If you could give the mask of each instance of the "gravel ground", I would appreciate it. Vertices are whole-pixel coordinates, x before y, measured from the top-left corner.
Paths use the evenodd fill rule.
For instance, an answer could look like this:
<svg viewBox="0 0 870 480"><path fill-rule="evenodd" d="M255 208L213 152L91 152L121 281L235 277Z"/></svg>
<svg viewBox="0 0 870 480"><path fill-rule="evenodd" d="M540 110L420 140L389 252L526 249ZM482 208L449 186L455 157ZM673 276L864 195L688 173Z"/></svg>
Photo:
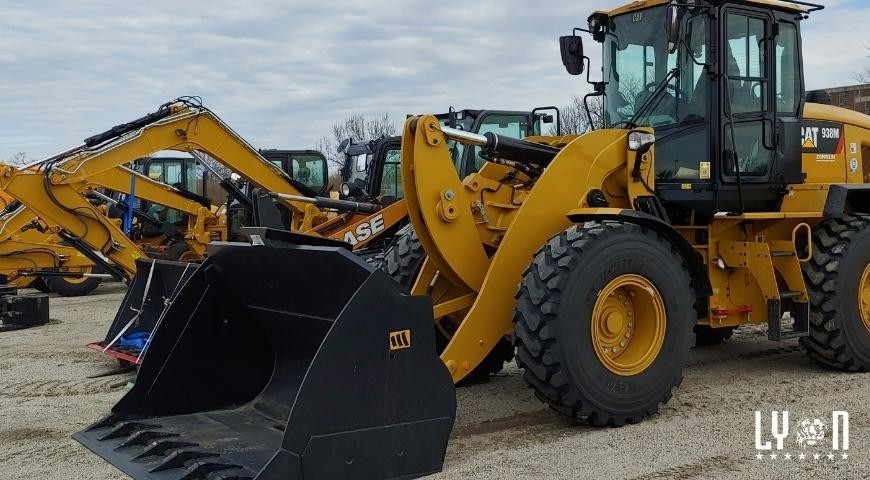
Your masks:
<svg viewBox="0 0 870 480"><path fill-rule="evenodd" d="M622 479L687 478L870 478L870 394L870 383L866 374L845 374L823 370L807 359L794 342L770 343L763 328L741 329L727 345L695 349L682 386L659 414L636 425L600 429L569 425L539 403L512 366L487 383L458 389L459 411L443 472L432 479L538 478L617 478ZM106 284L87 298L51 298L51 324L33 329L0 334L0 479L122 479L126 477L70 439L71 434L102 416L123 393L132 376L123 374L99 378L87 377L115 369L118 364L84 348L84 344L102 337L124 293L121 284ZM754 411L789 410L793 420L804 415L830 419L831 410L847 410L851 414L849 459L757 459L754 444ZM795 456L800 452L790 436L786 450Z"/></svg>

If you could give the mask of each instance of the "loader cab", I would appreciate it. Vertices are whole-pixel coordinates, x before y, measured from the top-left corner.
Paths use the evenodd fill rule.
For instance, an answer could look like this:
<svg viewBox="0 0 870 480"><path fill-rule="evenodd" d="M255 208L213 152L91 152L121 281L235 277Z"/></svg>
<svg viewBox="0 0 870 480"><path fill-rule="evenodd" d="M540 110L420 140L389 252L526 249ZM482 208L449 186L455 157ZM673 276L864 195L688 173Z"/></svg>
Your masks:
<svg viewBox="0 0 870 480"><path fill-rule="evenodd" d="M341 149L345 156L345 162L341 172L343 184L340 198L365 202L371 197L379 198L382 205L388 205L405 197L400 165L401 153L401 137L383 137L366 143L354 143L348 139ZM517 111L452 109L447 113L435 115L443 125L480 134L491 132L515 138L542 134L542 125L555 122L558 127L559 111L554 107L542 107L529 112ZM477 171L486 161L480 154L480 147L467 148L464 144L450 141L449 145L456 169L462 177Z"/></svg>
<svg viewBox="0 0 870 480"><path fill-rule="evenodd" d="M692 2L646 2L659 4L642 9L632 4L608 13L598 12L588 19L593 38L603 43L603 86L605 128L625 128L652 127L656 138L654 151L656 195L667 206L712 214L778 210L787 185L803 182L800 145L804 91L799 22L809 10L799 5L772 3L767 1L711 2L700 0Z"/></svg>
<svg viewBox="0 0 870 480"><path fill-rule="evenodd" d="M326 192L328 181L328 172L326 158L322 153L316 150L292 150L262 149L258 152L268 161L276 166L289 175L297 189L307 196L320 196Z"/></svg>

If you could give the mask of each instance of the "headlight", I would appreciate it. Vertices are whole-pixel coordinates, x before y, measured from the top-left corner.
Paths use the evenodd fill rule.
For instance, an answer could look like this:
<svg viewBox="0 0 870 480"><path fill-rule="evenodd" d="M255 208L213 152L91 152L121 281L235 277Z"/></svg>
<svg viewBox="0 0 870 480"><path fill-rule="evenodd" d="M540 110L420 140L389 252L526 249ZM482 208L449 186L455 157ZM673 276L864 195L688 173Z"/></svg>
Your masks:
<svg viewBox="0 0 870 480"><path fill-rule="evenodd" d="M342 183L340 189L341 194L345 196L349 196L351 191L350 185L347 183Z"/></svg>
<svg viewBox="0 0 870 480"><path fill-rule="evenodd" d="M636 151L644 149L650 145L655 143L655 135L650 133L635 131L629 133L628 138L628 146L631 151Z"/></svg>

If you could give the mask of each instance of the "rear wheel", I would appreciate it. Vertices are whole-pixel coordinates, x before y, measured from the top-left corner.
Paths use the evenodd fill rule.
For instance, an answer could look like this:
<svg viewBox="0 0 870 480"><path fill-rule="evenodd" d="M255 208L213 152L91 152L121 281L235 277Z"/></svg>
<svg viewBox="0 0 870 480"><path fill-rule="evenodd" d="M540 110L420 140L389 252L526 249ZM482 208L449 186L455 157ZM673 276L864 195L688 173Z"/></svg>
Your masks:
<svg viewBox="0 0 870 480"><path fill-rule="evenodd" d="M46 276L44 279L45 285L52 291L62 296L68 297L83 296L92 292L101 283L102 279L98 277L82 277L78 278L74 277ZM89 267L83 270L83 273L91 273L97 271L97 268Z"/></svg>
<svg viewBox="0 0 870 480"><path fill-rule="evenodd" d="M813 233L813 258L803 266L810 297L809 335L799 340L810 358L827 367L847 371L866 371L870 365L870 215L856 214L827 220L818 225Z"/></svg>
<svg viewBox="0 0 870 480"><path fill-rule="evenodd" d="M43 293L50 293L51 289L46 285L45 281L42 277L38 277L28 286L35 289Z"/></svg>
<svg viewBox="0 0 870 480"><path fill-rule="evenodd" d="M524 371L524 379L551 408L569 417L601 426L636 422L658 410L659 404L670 400L672 388L679 385L694 337L692 330L697 315L693 307L695 301L690 278L682 258L667 240L637 225L605 220L574 226L552 238L538 251L526 272L518 293L514 320L518 364Z"/></svg>
<svg viewBox="0 0 870 480"><path fill-rule="evenodd" d="M413 286L426 258L426 254L416 234L411 225L407 225L397 232L396 238L392 245L386 252L383 265L387 273L398 282L410 290ZM514 351L510 341L502 338L480 364L463 379L462 383L474 383L486 380L490 375L498 373L503 370L505 362L510 361L514 356ZM436 349L440 353L446 348L456 328L456 324L445 319L436 319Z"/></svg>

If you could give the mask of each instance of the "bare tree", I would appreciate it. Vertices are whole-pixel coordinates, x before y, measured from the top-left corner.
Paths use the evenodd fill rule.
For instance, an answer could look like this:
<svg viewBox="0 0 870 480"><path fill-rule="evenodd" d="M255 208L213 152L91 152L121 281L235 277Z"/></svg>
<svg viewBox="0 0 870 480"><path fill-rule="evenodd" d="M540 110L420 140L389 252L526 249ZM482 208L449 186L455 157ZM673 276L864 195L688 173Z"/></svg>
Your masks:
<svg viewBox="0 0 870 480"><path fill-rule="evenodd" d="M10 165L18 166L25 165L31 162L30 158L26 152L18 152L12 156L9 160L3 160L2 163L6 163Z"/></svg>
<svg viewBox="0 0 870 480"><path fill-rule="evenodd" d="M863 73L857 73L854 78L860 83L866 83L870 84L870 66L867 66ZM870 44L867 47L868 52L870 52ZM868 58L870 58L870 54L868 54Z"/></svg>
<svg viewBox="0 0 870 480"><path fill-rule="evenodd" d="M560 108L560 116L561 130L562 134L581 134L591 130L603 127L603 96L588 97L589 112L588 116L584 104L583 97L579 96L573 96L571 103ZM555 125L550 126L548 134L552 135L556 135ZM589 118L591 114L592 124L590 127Z"/></svg>
<svg viewBox="0 0 870 480"><path fill-rule="evenodd" d="M340 122L334 124L330 135L323 136L315 147L325 155L330 165L339 171L343 168L345 161L344 155L337 149L343 140L350 138L354 141L363 141L396 134L397 128L387 113L379 117L369 118L356 114Z"/></svg>

